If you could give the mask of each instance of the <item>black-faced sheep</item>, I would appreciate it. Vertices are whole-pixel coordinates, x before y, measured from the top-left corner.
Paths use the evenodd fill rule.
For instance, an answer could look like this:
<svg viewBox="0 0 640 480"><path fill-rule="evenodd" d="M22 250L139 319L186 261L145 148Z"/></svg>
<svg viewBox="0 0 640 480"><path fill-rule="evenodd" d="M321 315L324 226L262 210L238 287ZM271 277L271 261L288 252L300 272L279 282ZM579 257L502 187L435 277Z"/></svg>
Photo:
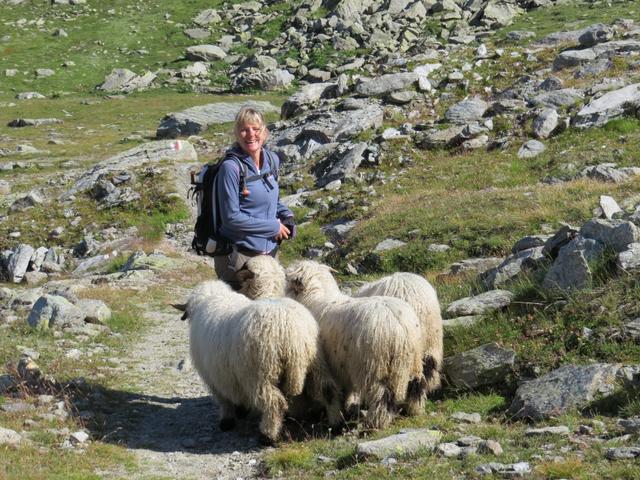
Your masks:
<svg viewBox="0 0 640 480"><path fill-rule="evenodd" d="M426 279L416 274L405 272L399 272L362 286L354 295L355 297L384 296L396 297L405 301L413 308L417 315L422 329L423 363L424 374L427 381L427 394L439 388L441 384L440 372L442 367L443 355L443 331L441 310L436 291Z"/></svg>
<svg viewBox="0 0 640 480"><path fill-rule="evenodd" d="M366 425L373 428L383 428L389 424L397 410L398 405L406 404L411 414L419 411L423 401L426 384L422 369L420 325L416 314L406 302L392 297L379 297L355 298L342 294L328 267L312 261L299 261L287 269L287 293L306 306L314 315L319 325L321 342L331 371L347 396L358 397L367 408Z"/></svg>
<svg viewBox="0 0 640 480"><path fill-rule="evenodd" d="M318 327L310 312L300 304L288 298L276 299L252 300L234 291L222 281L209 281L198 286L187 301L185 316L190 319L190 347L194 366L220 406L220 428L225 431L234 427L236 407L241 406L256 410L262 414L260 429L264 440L271 443L278 439L287 407L287 398L302 394L307 375L309 395L326 405L330 424L335 424L339 420L342 397L319 355Z"/></svg>

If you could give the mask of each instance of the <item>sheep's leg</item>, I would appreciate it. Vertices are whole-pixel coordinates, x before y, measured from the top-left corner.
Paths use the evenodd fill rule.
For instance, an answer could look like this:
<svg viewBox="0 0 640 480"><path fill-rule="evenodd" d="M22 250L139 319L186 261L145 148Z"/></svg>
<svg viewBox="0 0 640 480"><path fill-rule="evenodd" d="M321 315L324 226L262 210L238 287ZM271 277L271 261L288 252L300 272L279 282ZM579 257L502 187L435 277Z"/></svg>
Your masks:
<svg viewBox="0 0 640 480"><path fill-rule="evenodd" d="M427 380L421 375L420 377L412 379L407 386L406 402L403 406L406 414L411 415L418 415L424 412L424 407L427 388Z"/></svg>
<svg viewBox="0 0 640 480"><path fill-rule="evenodd" d="M359 419L361 407L361 400L359 392L352 391L347 393L345 402L344 403L345 416L348 421L357 420Z"/></svg>
<svg viewBox="0 0 640 480"><path fill-rule="evenodd" d="M426 392L427 394L436 390L440 388L441 384L440 367L439 362L432 355L428 354L423 357L423 373L426 380Z"/></svg>
<svg viewBox="0 0 640 480"><path fill-rule="evenodd" d="M246 406L242 405L234 405L234 411L236 418L241 419L243 419L247 417L249 413L249 409Z"/></svg>
<svg viewBox="0 0 640 480"><path fill-rule="evenodd" d="M339 393L336 389L332 389L327 386L323 389L323 395L328 424L332 427L338 427L344 420L341 410L342 402Z"/></svg>
<svg viewBox="0 0 640 480"><path fill-rule="evenodd" d="M278 440L282 426L284 415L288 406L287 402L281 391L271 384L266 384L261 387L255 400L255 406L262 414L260 425L260 432L267 438L261 439L264 443L272 443Z"/></svg>
<svg viewBox="0 0 640 480"><path fill-rule="evenodd" d="M221 431L227 431L231 430L235 427L236 423L235 412L235 407L233 403L227 399L213 388L211 388L212 393L218 404L220 410L219 419L219 427Z"/></svg>
<svg viewBox="0 0 640 480"><path fill-rule="evenodd" d="M395 396L390 388L382 384L370 386L365 396L368 408L365 420L365 425L370 428L378 429L387 427L391 422L395 414Z"/></svg>

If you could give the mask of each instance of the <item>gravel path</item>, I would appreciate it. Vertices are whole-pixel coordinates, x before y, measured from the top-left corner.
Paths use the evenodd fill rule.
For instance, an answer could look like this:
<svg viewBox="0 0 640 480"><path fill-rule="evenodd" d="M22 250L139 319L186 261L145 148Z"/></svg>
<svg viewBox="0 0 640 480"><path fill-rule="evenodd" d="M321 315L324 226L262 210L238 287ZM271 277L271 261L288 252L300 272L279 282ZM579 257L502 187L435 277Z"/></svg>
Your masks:
<svg viewBox="0 0 640 480"><path fill-rule="evenodd" d="M130 349L129 358L124 358L121 363L128 366L127 378L132 377L132 392L110 392L110 396L117 401L111 402L113 413L107 417L107 430L113 433L104 440L123 445L134 452L141 462L141 474L130 478L228 479L260 478L262 449L257 444L257 423L250 419L240 423L237 429L231 432L221 432L217 425L217 408L190 362L188 342L188 324L179 320L179 313L149 311L144 315L153 325L141 341ZM183 298L185 292L170 293L173 298Z"/></svg>

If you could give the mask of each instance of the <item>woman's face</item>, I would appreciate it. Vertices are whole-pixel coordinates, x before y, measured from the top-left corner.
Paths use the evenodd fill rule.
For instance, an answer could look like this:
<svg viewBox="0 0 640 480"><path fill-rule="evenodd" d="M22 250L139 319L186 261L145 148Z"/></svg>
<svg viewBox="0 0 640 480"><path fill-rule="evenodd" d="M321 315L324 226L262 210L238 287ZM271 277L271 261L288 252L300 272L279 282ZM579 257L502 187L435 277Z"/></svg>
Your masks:
<svg viewBox="0 0 640 480"><path fill-rule="evenodd" d="M250 155L259 154L266 139L267 133L266 126L255 123L246 123L239 128L236 135L238 144L244 151Z"/></svg>

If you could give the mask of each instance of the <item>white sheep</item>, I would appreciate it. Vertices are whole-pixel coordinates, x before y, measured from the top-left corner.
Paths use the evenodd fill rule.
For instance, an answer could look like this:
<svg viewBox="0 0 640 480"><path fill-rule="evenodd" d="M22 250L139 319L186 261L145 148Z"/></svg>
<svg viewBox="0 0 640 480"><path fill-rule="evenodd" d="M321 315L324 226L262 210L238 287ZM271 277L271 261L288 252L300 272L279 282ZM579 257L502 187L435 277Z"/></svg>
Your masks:
<svg viewBox="0 0 640 480"><path fill-rule="evenodd" d="M427 383L427 394L439 388L441 384L440 372L442 367L443 355L443 331L441 310L436 291L426 279L417 274L405 272L399 272L362 286L354 295L355 297L384 296L396 297L405 301L414 309L420 322L422 331L423 370Z"/></svg>
<svg viewBox="0 0 640 480"><path fill-rule="evenodd" d="M234 291L222 281L208 281L198 286L187 301L185 316L190 319L190 347L193 364L220 406L220 428L227 431L235 426L235 411L240 405L261 412L260 431L263 435L262 440L271 443L278 439L287 407L287 399L308 390L308 395L324 404L331 424L336 424L339 419L342 397L319 354L318 327L310 312L300 304L288 298L276 299L252 300Z"/></svg>
<svg viewBox="0 0 640 480"><path fill-rule="evenodd" d="M307 307L314 315L319 325L321 342L331 371L346 395L351 398L358 397L367 408L366 425L373 428L383 428L389 424L400 404L406 404L408 414L415 414L422 409L426 383L422 370L420 326L416 314L406 302L393 297L381 297L353 298L342 293L327 266L311 261L299 261L287 269L287 293Z"/></svg>

